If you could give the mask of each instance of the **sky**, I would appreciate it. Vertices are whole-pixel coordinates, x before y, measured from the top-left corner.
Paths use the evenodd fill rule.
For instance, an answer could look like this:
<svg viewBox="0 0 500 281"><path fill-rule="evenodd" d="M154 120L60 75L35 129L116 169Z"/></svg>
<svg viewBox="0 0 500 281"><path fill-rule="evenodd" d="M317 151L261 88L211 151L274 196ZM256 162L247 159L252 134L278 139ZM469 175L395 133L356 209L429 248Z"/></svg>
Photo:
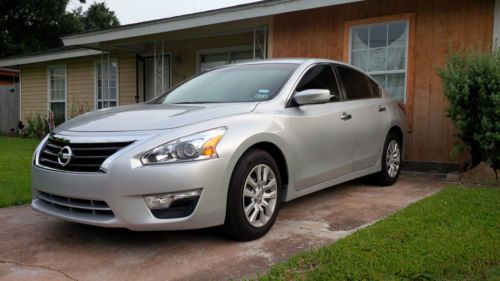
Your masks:
<svg viewBox="0 0 500 281"><path fill-rule="evenodd" d="M122 25L127 24L163 18L215 9L225 7L254 2L257 0L97 0L97 2L106 2L107 6L116 13L119 20ZM69 11L81 5L78 0L70 0L67 9ZM90 5L96 1L94 0L87 0L87 2L84 6L84 10Z"/></svg>

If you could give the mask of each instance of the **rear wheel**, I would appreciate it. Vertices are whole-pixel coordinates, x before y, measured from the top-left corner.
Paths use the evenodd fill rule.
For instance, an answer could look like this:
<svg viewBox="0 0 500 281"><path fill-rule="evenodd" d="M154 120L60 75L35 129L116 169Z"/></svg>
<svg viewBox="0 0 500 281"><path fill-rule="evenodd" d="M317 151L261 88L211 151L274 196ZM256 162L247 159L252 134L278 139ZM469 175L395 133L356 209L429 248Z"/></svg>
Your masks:
<svg viewBox="0 0 500 281"><path fill-rule="evenodd" d="M382 153L382 170L378 173L373 175L372 178L376 183L380 185L387 186L391 185L395 183L399 177L402 157L401 144L401 140L397 134L390 132L387 137L384 145L384 149Z"/></svg>
<svg viewBox="0 0 500 281"><path fill-rule="evenodd" d="M238 162L234 170L232 175L228 192L228 198L226 216L224 228L226 234L234 239L247 241L256 239L266 234L271 228L274 223L279 210L279 200L282 188L279 170L275 161L271 155L263 150L255 149L246 153Z"/></svg>

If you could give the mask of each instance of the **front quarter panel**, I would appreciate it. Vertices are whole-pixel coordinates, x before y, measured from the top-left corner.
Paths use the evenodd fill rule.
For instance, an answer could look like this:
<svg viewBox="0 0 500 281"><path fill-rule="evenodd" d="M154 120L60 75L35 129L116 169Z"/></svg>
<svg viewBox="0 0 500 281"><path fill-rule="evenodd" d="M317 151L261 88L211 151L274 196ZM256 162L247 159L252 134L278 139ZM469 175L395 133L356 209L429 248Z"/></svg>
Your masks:
<svg viewBox="0 0 500 281"><path fill-rule="evenodd" d="M286 128L288 119L285 115L274 113L270 114L264 113L249 113L216 120L212 120L160 133L149 139L141 141L121 155L110 164L108 174L128 178L128 186L115 186L125 194L134 195L134 188L142 184L150 183L149 191L151 194L165 192L156 182L160 180L168 181L182 190L189 187L182 185L192 180L183 181L172 178L163 178L162 171L173 170L180 166L189 165L193 168L185 176L190 179L196 178L196 181L210 186L209 190L204 190L204 195L209 203L211 226L224 223L227 199L227 193L232 173L238 161L245 152L256 144L263 142L271 142L281 150L287 161L289 172L289 183L293 175L293 167L289 150L291 146L289 132ZM195 133L226 126L227 130L217 147L218 159L182 163L162 164L150 166L142 166L139 159L143 153L157 146ZM136 172L142 176L146 174L148 179L140 178L134 176ZM124 175L122 171L130 171L128 175ZM138 196L141 191L136 191ZM151 188L157 186L156 190Z"/></svg>
<svg viewBox="0 0 500 281"><path fill-rule="evenodd" d="M237 163L244 153L254 146L259 143L272 143L280 149L285 158L287 164L289 189L293 184L293 175L294 167L292 159L292 147L291 136L288 125L289 119L286 115L279 113L267 114L269 113L254 113L246 116L242 116L235 118L228 125L228 130L226 135L220 143L220 151L218 148L219 155L221 159L228 158L228 165L225 175L228 185L233 171Z"/></svg>
<svg viewBox="0 0 500 281"><path fill-rule="evenodd" d="M408 123L406 114L405 114L399 106L399 103L396 101L388 99L388 107L390 115L390 124L389 128L398 127L401 129L403 135L403 146L405 146L405 144L404 144L407 140L408 132Z"/></svg>

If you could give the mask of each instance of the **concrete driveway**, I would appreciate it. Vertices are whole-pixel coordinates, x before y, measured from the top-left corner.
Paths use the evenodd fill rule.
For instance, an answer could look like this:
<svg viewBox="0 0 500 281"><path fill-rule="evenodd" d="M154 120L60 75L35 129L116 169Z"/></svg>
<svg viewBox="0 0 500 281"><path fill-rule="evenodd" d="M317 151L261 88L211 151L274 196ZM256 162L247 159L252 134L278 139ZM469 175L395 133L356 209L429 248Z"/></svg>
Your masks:
<svg viewBox="0 0 500 281"><path fill-rule="evenodd" d="M61 221L35 213L27 206L0 209L0 280L216 280L239 279L265 273L271 265L285 260L299 252L331 243L370 223L380 219L409 204L433 193L443 187L445 183L400 179L396 185L384 188L366 185L361 182L353 182L332 188L285 204L274 227L268 235L257 241L243 243L227 240L212 230L137 233L122 229L104 229Z"/></svg>

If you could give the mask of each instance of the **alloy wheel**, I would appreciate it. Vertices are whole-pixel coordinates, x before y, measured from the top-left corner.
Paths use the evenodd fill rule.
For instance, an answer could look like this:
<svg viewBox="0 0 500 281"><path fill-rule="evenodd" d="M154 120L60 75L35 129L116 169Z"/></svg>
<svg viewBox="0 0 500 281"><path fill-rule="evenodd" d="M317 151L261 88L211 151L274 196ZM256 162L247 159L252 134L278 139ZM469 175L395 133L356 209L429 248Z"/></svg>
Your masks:
<svg viewBox="0 0 500 281"><path fill-rule="evenodd" d="M390 177L395 178L397 175L399 171L401 158L401 152L399 147L399 143L395 140L392 140L389 144L387 148L386 157L386 166L388 174Z"/></svg>
<svg viewBox="0 0 500 281"><path fill-rule="evenodd" d="M267 165L263 164L259 164L251 170L245 182L243 190L243 205L245 217L248 223L254 227L264 227L274 214L277 202L278 188L275 175L272 169Z"/></svg>

